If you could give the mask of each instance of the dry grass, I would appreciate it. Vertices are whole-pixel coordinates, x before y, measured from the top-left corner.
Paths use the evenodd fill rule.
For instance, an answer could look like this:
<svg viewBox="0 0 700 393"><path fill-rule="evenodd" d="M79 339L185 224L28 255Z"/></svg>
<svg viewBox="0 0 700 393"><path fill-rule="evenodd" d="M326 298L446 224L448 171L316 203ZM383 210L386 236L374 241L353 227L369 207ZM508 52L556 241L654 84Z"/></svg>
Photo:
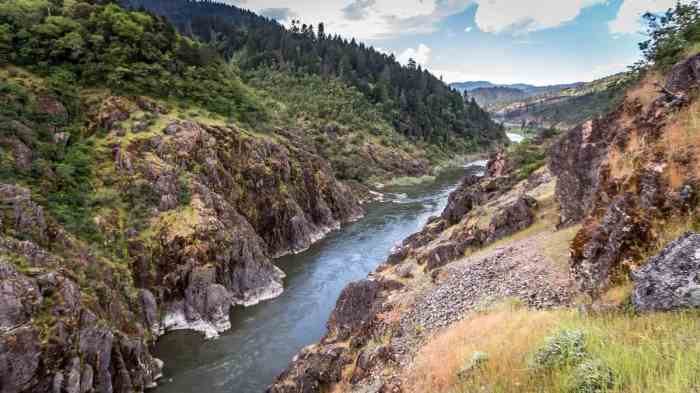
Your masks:
<svg viewBox="0 0 700 393"><path fill-rule="evenodd" d="M667 153L670 163L665 174L669 181L670 186L676 188L681 186L692 177L697 177L700 171L700 101L696 101L693 105L677 114L671 123L665 129L661 143L663 148Z"/></svg>
<svg viewBox="0 0 700 393"><path fill-rule="evenodd" d="M632 101L639 99L640 103L644 106L645 110L660 94L656 83L663 81L663 77L657 72L647 76L635 87L628 91L626 99Z"/></svg>
<svg viewBox="0 0 700 393"><path fill-rule="evenodd" d="M540 242L542 254L550 259L555 266L561 269L568 270L570 255L570 243L581 228L581 225L577 225L553 232L550 236L544 237Z"/></svg>
<svg viewBox="0 0 700 393"><path fill-rule="evenodd" d="M479 378L485 381L508 380L514 385L525 383L528 378L524 355L528 353L535 344L541 341L561 320L565 312L536 312L506 307L490 313L478 315L460 322L428 343L419 353L406 385L415 393L429 393L452 392L461 385L456 373L471 357L474 352L478 351L487 353L489 357L487 364L479 374Z"/></svg>
<svg viewBox="0 0 700 393"><path fill-rule="evenodd" d="M574 391L575 381L574 367L569 365L543 371L530 368L533 353L545 342L545 338L560 330L576 330L584 332L586 358L600 361L613 371L614 385L605 391L611 393L687 393L698 392L700 388L700 321L698 312L633 315L622 313L585 317L571 310L541 311L507 308L499 308L487 314L478 314L455 325L433 339L421 349L412 368L407 371L406 386L414 393L464 393L468 392L517 393L543 392L550 393L566 393ZM476 351L488 353L488 361L468 378L460 380L456 374ZM624 286L608 294L612 298L626 297L630 287Z"/></svg>

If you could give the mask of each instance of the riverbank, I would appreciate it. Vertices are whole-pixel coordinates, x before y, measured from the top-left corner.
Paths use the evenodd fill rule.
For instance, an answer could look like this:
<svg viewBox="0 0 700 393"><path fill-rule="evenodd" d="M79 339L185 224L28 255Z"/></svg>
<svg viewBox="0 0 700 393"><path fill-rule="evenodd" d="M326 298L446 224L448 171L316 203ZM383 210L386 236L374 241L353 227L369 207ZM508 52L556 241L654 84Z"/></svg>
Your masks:
<svg viewBox="0 0 700 393"><path fill-rule="evenodd" d="M207 341L199 334L182 331L170 333L160 338L155 348L155 355L165 361L164 376L155 393L188 393L202 389L212 392L259 393L287 366L293 354L303 347L319 340L325 329L325 324L343 287L349 282L363 278L387 258L393 246L421 228L431 216L440 214L447 203L448 196L464 175L464 168L455 168L438 174L435 181L414 186L388 187L386 201L366 204L366 216L333 232L301 254L289 255L276 260L276 265L286 272L285 291L278 297L252 307L235 307L230 314L231 328L213 341ZM475 172L483 171L483 167L478 167Z"/></svg>

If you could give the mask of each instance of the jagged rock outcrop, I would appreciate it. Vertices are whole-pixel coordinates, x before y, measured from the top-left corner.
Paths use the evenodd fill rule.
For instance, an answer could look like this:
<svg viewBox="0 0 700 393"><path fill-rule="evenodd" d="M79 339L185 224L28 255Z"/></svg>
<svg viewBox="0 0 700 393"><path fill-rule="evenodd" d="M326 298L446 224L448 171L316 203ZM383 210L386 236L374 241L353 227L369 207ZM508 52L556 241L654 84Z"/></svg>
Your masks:
<svg viewBox="0 0 700 393"><path fill-rule="evenodd" d="M478 185L481 180L480 176L468 175L460 184L458 188L449 195L447 205L441 216L450 225L456 224L470 211L476 206L484 202L484 196L482 191Z"/></svg>
<svg viewBox="0 0 700 393"><path fill-rule="evenodd" d="M367 342L382 323L379 316L385 310L382 305L391 292L401 289L403 285L395 281L381 279L377 280L369 279L351 283L341 292L327 325L327 334L321 339L322 345L306 347L294 358L288 367L266 391L270 393L320 393L328 386L341 380L343 368L353 362L351 350L343 343L352 337L351 346L357 348ZM368 369L378 357L389 359L385 351L379 356L367 353L368 361L362 364Z"/></svg>
<svg viewBox="0 0 700 393"><path fill-rule="evenodd" d="M467 250L492 243L528 227L534 223L537 202L526 193L551 180L551 175L537 172L523 184L522 190L511 188L518 182L511 172L503 176L489 176L487 171L486 177L470 175L465 177L455 191L450 194L447 205L440 217L432 218L421 231L410 236L394 249L386 262L391 265L396 265L407 259L413 258L427 270L435 270L463 256ZM495 154L486 166L494 168L493 162L506 160L501 154ZM503 202L499 198L508 193L512 193L512 197L504 198ZM509 166L503 161L503 168Z"/></svg>
<svg viewBox="0 0 700 393"><path fill-rule="evenodd" d="M37 391L126 393L141 392L154 385L160 374L162 363L151 355L141 327L153 324L153 310L141 313L139 303L121 291L123 283L109 266L101 266L99 259L90 256L80 243L74 241L46 216L42 207L33 201L28 190L17 186L1 184L0 189L0 205L4 206L0 228L0 393L33 392ZM91 285L96 291L97 299L85 294L76 281L90 275Z"/></svg>
<svg viewBox="0 0 700 393"><path fill-rule="evenodd" d="M561 224L583 221L583 227L572 243L571 271L581 289L594 297L629 270L629 261L641 260L644 245L653 244L658 236L658 226L667 220L687 214L695 200L694 191L697 182L693 149L696 142L683 133L686 125L679 122L684 110L693 103L694 93L700 85L697 72L700 56L697 55L673 67L662 84L651 76L632 89L621 106L603 119L590 122L567 133L551 150L549 165L558 178L556 196L561 208ZM680 102L677 95L684 97Z"/></svg>
<svg viewBox="0 0 700 393"><path fill-rule="evenodd" d="M696 233L687 233L667 245L659 254L649 259L644 266L631 273L635 286L632 302L638 311L667 311L677 309L700 307L700 235Z"/></svg>

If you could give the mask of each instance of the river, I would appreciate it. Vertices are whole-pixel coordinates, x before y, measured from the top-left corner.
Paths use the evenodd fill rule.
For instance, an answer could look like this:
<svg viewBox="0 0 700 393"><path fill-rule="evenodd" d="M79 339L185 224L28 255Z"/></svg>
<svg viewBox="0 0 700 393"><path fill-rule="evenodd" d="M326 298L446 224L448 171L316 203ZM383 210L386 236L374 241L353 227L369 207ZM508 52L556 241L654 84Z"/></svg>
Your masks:
<svg viewBox="0 0 700 393"><path fill-rule="evenodd" d="M433 182L390 190L392 201L368 204L364 218L332 233L305 252L280 258L275 262L287 274L284 293L277 298L249 308L235 307L231 314L232 328L215 340L205 341L201 335L192 332L178 331L169 333L159 340L154 355L165 361L164 376L154 393L261 393L287 365L298 350L319 340L325 332L325 324L343 287L349 282L364 278L387 258L393 246L421 228L430 216L437 215L444 209L449 194L456 186L466 170L460 169L443 173ZM467 170L480 171L485 162L474 162Z"/></svg>

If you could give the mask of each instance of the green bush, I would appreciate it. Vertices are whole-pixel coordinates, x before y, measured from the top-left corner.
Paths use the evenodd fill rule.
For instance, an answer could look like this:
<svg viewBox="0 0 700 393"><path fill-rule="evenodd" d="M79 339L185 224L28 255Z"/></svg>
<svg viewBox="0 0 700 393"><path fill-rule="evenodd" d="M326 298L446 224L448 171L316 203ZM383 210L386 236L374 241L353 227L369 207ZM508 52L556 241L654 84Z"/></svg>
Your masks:
<svg viewBox="0 0 700 393"><path fill-rule="evenodd" d="M585 336L583 332L579 330L561 330L552 336L548 337L543 345L535 353L532 360L532 366L537 369L550 369L577 364L583 360L587 353L585 346Z"/></svg>
<svg viewBox="0 0 700 393"><path fill-rule="evenodd" d="M575 368L570 388L570 393L603 393L609 391L614 385L614 375L612 370L605 364L599 360L591 359L582 362Z"/></svg>

